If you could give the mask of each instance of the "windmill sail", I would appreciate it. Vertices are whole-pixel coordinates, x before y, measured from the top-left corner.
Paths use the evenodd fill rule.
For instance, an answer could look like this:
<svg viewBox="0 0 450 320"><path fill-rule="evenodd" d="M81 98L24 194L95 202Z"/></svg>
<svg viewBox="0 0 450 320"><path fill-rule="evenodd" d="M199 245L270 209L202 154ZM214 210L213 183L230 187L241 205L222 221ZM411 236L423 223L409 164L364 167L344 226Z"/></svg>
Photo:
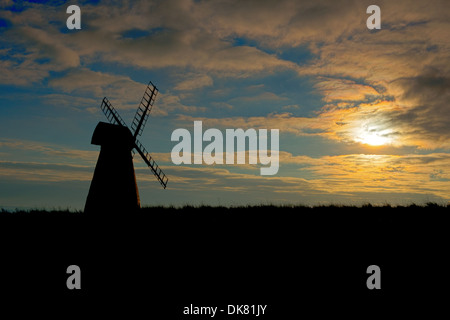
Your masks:
<svg viewBox="0 0 450 320"><path fill-rule="evenodd" d="M137 110L131 126L131 130L134 137L140 136L147 121L150 112L154 103L158 90L151 81L150 81L144 93L143 97Z"/></svg>
<svg viewBox="0 0 450 320"><path fill-rule="evenodd" d="M159 167L148 152L146 150L142 144L137 140L135 142L135 148L152 171L153 173L164 188L165 190L168 180L168 179L164 173Z"/></svg>
<svg viewBox="0 0 450 320"><path fill-rule="evenodd" d="M101 109L111 124L115 124L120 125L127 127L126 123L123 120L117 112L112 106L111 104L106 97L104 97L101 105Z"/></svg>

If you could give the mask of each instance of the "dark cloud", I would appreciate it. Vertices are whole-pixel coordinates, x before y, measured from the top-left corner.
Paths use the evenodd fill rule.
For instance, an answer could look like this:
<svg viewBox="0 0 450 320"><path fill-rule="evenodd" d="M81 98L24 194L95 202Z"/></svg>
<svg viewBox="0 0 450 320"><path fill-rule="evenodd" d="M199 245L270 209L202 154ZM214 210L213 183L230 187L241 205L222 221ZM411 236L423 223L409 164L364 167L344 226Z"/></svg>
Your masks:
<svg viewBox="0 0 450 320"><path fill-rule="evenodd" d="M392 126L403 128L403 133L411 136L411 139L422 141L426 140L430 142L422 147L450 147L450 75L444 71L433 68L428 68L424 72L417 76L408 78L402 78L396 81L403 92L399 98L402 101L409 103L412 106L403 111L400 110L390 113L390 121Z"/></svg>

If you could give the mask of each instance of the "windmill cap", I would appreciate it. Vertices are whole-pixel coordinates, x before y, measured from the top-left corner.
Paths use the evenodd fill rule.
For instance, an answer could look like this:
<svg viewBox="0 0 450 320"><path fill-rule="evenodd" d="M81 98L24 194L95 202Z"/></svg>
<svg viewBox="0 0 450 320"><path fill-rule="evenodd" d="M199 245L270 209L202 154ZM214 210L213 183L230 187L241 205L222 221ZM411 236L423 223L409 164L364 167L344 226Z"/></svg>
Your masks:
<svg viewBox="0 0 450 320"><path fill-rule="evenodd" d="M99 122L95 129L92 137L91 144L98 145L108 145L120 147L127 147L131 149L134 145L134 139L130 131L127 127L120 125L116 125L108 123L103 122Z"/></svg>

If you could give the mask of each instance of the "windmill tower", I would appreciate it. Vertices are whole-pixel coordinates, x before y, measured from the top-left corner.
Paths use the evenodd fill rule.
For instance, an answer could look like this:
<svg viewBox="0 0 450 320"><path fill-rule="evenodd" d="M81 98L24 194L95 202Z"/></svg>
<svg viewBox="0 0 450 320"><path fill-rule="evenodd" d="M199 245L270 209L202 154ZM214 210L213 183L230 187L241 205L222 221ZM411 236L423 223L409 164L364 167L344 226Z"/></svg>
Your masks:
<svg viewBox="0 0 450 320"><path fill-rule="evenodd" d="M132 123L130 130L106 97L102 100L101 109L111 123L99 122L94 131L91 143L102 146L100 152L87 198L84 212L93 213L126 213L140 208L140 202L133 163L133 156L136 152L140 155L164 188L166 188L168 179L144 147L137 139L142 133L158 91L151 81L145 91Z"/></svg>

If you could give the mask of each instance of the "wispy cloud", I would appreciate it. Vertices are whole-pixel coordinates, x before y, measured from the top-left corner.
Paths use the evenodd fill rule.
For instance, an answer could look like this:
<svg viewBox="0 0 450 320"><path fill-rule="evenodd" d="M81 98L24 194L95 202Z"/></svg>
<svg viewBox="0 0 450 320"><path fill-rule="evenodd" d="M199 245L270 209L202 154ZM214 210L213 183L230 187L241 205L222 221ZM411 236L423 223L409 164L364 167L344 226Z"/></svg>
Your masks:
<svg viewBox="0 0 450 320"><path fill-rule="evenodd" d="M0 149L5 155L5 159L7 158L16 162L24 158L24 154L28 159L31 153L34 159L41 159L42 162L58 162L65 161L62 163L77 163L92 164L98 158L98 152L96 151L79 150L52 143L46 143L35 141L4 139L0 139Z"/></svg>
<svg viewBox="0 0 450 320"><path fill-rule="evenodd" d="M0 175L2 179L9 180L37 181L40 182L59 182L63 181L67 182L72 181L89 181L92 177L92 169L88 166L81 166L64 164L46 163L24 162L10 162L0 161Z"/></svg>

